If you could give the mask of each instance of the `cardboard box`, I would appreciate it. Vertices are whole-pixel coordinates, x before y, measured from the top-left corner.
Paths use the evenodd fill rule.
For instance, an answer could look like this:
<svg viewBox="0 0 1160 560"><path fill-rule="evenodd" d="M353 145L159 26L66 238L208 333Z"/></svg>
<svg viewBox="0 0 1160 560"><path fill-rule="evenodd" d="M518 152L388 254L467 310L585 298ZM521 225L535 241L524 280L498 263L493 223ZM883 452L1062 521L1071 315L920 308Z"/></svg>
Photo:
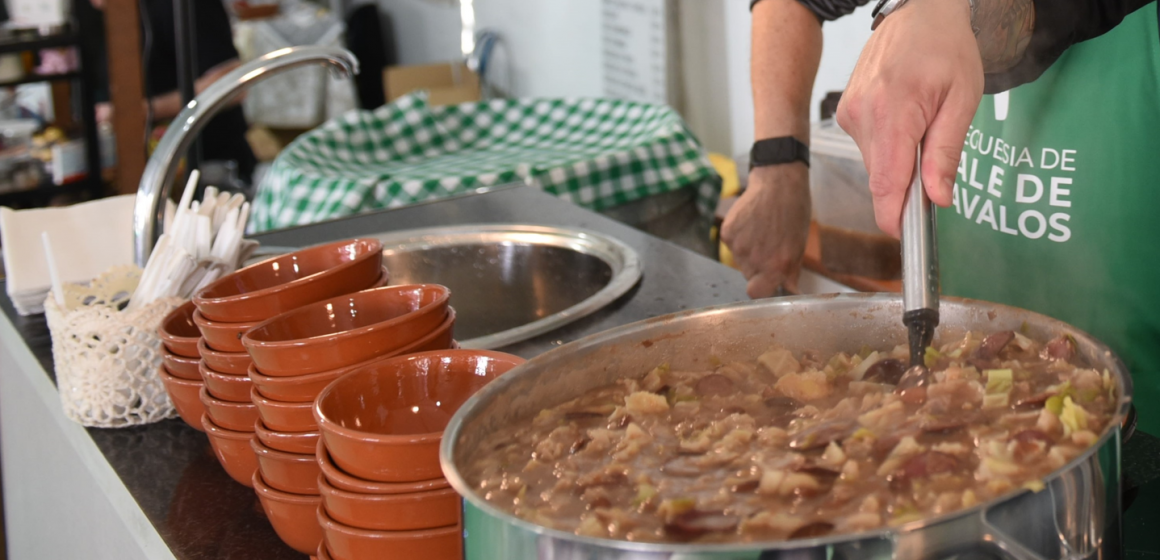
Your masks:
<svg viewBox="0 0 1160 560"><path fill-rule="evenodd" d="M481 100L481 91L478 76L462 63L444 63L440 64L389 67L383 71L387 102L392 102L402 96L417 90L425 90L429 93L428 102L431 106L447 105Z"/></svg>

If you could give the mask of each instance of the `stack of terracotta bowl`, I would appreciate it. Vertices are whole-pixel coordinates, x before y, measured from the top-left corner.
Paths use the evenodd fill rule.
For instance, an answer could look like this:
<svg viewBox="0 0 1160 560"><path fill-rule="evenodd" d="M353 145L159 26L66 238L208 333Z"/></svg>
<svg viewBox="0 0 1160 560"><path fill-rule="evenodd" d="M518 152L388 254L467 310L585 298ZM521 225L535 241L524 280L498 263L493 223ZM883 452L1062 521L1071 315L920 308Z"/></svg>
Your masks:
<svg viewBox="0 0 1160 560"><path fill-rule="evenodd" d="M462 558L462 512L460 499L442 475L438 452L444 428L459 406L491 380L524 361L520 358L496 352L465 350L446 350L420 353L379 361L347 374L330 384L317 398L312 411L322 431L316 457L323 475L318 480L322 503L316 514L325 539L316 556L338 560L389 558L393 560L452 560Z"/></svg>
<svg viewBox="0 0 1160 560"><path fill-rule="evenodd" d="M180 417L188 424L198 430L203 430L200 419L204 413L204 408L199 399L199 394L205 384L198 370L199 358L198 345L201 335L192 319L196 309L192 302L188 302L170 313L162 322L159 328L159 336L163 342L162 355L163 362L159 374L168 393Z"/></svg>
<svg viewBox="0 0 1160 560"><path fill-rule="evenodd" d="M206 413L200 421L220 462L233 479L249 487L258 462L251 445L259 412L250 397L252 383L246 374L252 361L241 341L244 333L269 318L317 301L386 284L388 277L381 260L381 243L372 239L354 239L317 246L267 260L232 273L207 286L196 294L192 302L198 308L191 318L202 335L198 348L200 357L199 372L205 384L198 395Z"/></svg>
<svg viewBox="0 0 1160 560"><path fill-rule="evenodd" d="M254 476L254 484L275 529L287 544L303 552L314 552L322 538L314 513L319 500L319 466L315 459L315 447L320 435L312 411L314 398L339 376L395 356L426 350L447 349L453 345L454 310L448 307L449 289L435 285L404 285L378 288L320 301L277 316L249 330L241 341L254 360L248 373L254 385L250 395L259 417L251 445L258 458L259 474Z"/></svg>

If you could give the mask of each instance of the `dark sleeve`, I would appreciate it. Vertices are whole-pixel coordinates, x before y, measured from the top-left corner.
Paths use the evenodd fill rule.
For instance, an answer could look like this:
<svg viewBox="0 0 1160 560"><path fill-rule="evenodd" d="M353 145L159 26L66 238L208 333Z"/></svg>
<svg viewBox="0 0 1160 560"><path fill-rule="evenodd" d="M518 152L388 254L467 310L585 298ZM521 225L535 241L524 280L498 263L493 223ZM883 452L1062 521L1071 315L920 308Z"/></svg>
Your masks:
<svg viewBox="0 0 1160 560"><path fill-rule="evenodd" d="M232 59L238 58L238 53L234 47L232 33L228 16L221 0L189 0L195 4L197 56L197 63L199 76L215 66Z"/></svg>
<svg viewBox="0 0 1160 560"><path fill-rule="evenodd" d="M1023 57L1015 67L1004 73L989 74L985 76L985 93L996 93L1036 80L1070 46L1102 35L1116 26L1128 15L1153 0L1033 0L1035 11L1035 24L1032 37Z"/></svg>
<svg viewBox="0 0 1160 560"><path fill-rule="evenodd" d="M799 0L797 1L813 12L820 22L828 21L832 21L851 13L856 9L868 3L870 0ZM751 0L750 5L750 10L761 0Z"/></svg>

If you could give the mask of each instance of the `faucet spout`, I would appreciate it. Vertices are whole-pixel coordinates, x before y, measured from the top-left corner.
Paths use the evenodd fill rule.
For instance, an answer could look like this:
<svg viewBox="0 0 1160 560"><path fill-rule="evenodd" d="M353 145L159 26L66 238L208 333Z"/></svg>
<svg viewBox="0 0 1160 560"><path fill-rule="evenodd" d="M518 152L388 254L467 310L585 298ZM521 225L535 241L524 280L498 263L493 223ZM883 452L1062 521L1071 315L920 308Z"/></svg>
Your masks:
<svg viewBox="0 0 1160 560"><path fill-rule="evenodd" d="M341 75L352 76L358 73L359 65L355 56L345 49L333 47L303 46L276 50L240 66L213 83L183 108L161 139L146 165L139 184L134 211L134 257L137 265L144 267L162 230L165 204L176 178L179 161L206 123L248 87L266 78L295 68L316 64L328 65Z"/></svg>

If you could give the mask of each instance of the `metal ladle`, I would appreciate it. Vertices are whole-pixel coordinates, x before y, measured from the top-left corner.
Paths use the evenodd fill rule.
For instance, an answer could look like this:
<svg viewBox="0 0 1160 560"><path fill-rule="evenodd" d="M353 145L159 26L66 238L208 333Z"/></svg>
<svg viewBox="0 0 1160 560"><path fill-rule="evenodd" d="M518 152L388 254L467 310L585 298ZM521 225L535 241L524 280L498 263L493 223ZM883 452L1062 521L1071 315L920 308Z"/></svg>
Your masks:
<svg viewBox="0 0 1160 560"><path fill-rule="evenodd" d="M929 374L924 361L925 350L933 341L935 330L939 322L938 269L934 208L923 186L921 174L921 147L916 150L916 157L912 180L903 205L901 233L903 301L904 306L903 323L907 328L910 354L910 368L899 382L900 389L925 385Z"/></svg>

